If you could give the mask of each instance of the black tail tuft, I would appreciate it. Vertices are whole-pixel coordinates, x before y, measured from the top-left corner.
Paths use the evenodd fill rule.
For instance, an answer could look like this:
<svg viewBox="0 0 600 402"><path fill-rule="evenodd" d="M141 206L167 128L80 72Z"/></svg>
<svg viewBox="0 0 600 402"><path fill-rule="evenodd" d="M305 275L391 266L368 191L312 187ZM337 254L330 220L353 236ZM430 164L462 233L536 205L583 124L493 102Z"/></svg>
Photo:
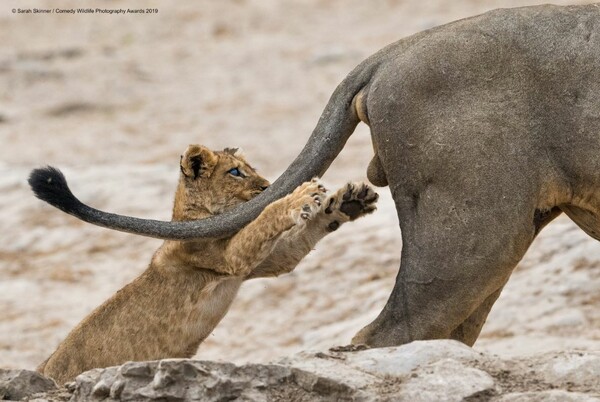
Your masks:
<svg viewBox="0 0 600 402"><path fill-rule="evenodd" d="M60 170L50 166L42 168L34 169L30 174L28 181L36 197L68 213L74 210L80 203L78 199L73 195L69 188L64 175Z"/></svg>

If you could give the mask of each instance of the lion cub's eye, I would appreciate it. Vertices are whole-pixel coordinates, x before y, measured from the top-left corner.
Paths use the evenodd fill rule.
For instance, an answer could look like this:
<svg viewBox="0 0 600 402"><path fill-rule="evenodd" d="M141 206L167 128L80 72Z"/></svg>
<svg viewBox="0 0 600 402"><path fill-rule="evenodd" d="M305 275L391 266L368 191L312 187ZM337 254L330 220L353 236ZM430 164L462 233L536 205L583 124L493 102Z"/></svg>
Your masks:
<svg viewBox="0 0 600 402"><path fill-rule="evenodd" d="M230 174L237 177L244 177L244 176L238 168L233 168L228 171L229 175Z"/></svg>

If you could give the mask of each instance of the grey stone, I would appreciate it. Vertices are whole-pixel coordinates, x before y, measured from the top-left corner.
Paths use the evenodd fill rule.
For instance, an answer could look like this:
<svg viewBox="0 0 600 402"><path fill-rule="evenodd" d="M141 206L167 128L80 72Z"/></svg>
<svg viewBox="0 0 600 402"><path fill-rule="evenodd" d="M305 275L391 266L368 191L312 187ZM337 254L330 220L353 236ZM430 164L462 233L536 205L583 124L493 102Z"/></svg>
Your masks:
<svg viewBox="0 0 600 402"><path fill-rule="evenodd" d="M350 387L360 389L381 381L377 376L361 370L348 364L348 354L309 352L304 352L285 359L280 361L281 364L291 366L299 370L310 373L315 374L320 377L331 379ZM299 374L300 379L303 377Z"/></svg>
<svg viewBox="0 0 600 402"><path fill-rule="evenodd" d="M582 352L572 351L570 352L563 352L556 354L547 354L540 358L533 364L532 369L541 374L546 382L558 385L566 385L586 389L600 389L600 352L594 352L590 351Z"/></svg>
<svg viewBox="0 0 600 402"><path fill-rule="evenodd" d="M477 394L496 394L495 380L486 372L466 365L454 359L444 359L416 370L400 388L395 396L397 401L423 402L436 401L458 402L464 399Z"/></svg>
<svg viewBox="0 0 600 402"><path fill-rule="evenodd" d="M277 392L285 393L289 391L281 388L296 388L300 393L308 394L316 390L334 393L345 389L333 381L330 385L313 374L278 365L252 365L236 366L232 364L176 359L170 359L157 362L139 362L127 363L123 366L89 371L76 378L76 389L72 401L117 400L127 401L140 400L197 400L212 401L236 399L255 401L269 400L270 393ZM305 390L298 383L302 384Z"/></svg>
<svg viewBox="0 0 600 402"><path fill-rule="evenodd" d="M409 374L412 370L444 358L451 358L463 361L475 360L483 356L464 344L453 340L440 340L435 342L425 341L417 341L394 348L381 348L365 350L359 354L348 354L347 359L347 363L351 366L377 376L397 376Z"/></svg>
<svg viewBox="0 0 600 402"><path fill-rule="evenodd" d="M52 380L34 371L22 370L0 369L0 400L19 400L37 393L51 391L57 389L56 383Z"/></svg>
<svg viewBox="0 0 600 402"><path fill-rule="evenodd" d="M600 397L597 397L580 393L569 392L562 390L548 390L550 391L532 392L520 392L507 394L494 401L496 402L600 402Z"/></svg>
<svg viewBox="0 0 600 402"><path fill-rule="evenodd" d="M404 346L346 352L303 352L271 364L253 364L235 365L230 363L179 359L145 362L129 362L117 367L90 370L78 376L75 382L59 390L62 394L56 394L56 387L50 388L51 392L32 396L33 400L72 401L219 401L231 400L250 401L423 401L499 401L503 402L522 401L598 401L600 393L598 380L600 352L563 352L506 360L482 354L458 342L446 340L412 342ZM40 391L26 388L27 396Z"/></svg>
<svg viewBox="0 0 600 402"><path fill-rule="evenodd" d="M496 393L495 381L487 372L468 366L468 362L483 359L481 355L465 345L452 341L425 341L397 347L348 353L330 352L306 352L281 360L276 364L249 364L238 366L228 363L186 360L163 360L159 362L147 362L127 363L123 366L91 371L78 376L73 401L96 400L203 400L210 401L234 399L249 401L284 400L378 400L382 397L400 400L424 401L443 398L449 394L457 400L482 392Z"/></svg>

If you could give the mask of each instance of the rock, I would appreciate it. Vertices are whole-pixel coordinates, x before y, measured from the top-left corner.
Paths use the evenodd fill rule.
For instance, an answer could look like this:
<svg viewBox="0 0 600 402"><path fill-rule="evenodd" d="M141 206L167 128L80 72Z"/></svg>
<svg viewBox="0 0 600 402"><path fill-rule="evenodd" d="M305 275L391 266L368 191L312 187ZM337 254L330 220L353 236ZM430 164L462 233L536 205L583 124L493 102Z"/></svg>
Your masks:
<svg viewBox="0 0 600 402"><path fill-rule="evenodd" d="M348 364L347 358L346 354L339 353L307 352L303 352L289 358L286 358L280 361L280 364L293 367L300 372L306 372L318 375L318 377L327 378L349 387L359 389L367 387L380 381L378 377L353 366Z"/></svg>
<svg viewBox="0 0 600 402"><path fill-rule="evenodd" d="M400 386L395 399L399 401L418 402L438 401L459 402L476 395L494 395L496 391L495 380L486 372L466 365L454 359L445 359L418 369Z"/></svg>
<svg viewBox="0 0 600 402"><path fill-rule="evenodd" d="M246 401L285 400L380 400L385 398L415 402L437 400L459 400L474 395L484 393L496 394L495 379L483 370L471 367L467 363L486 358L459 342L445 340L417 342L399 347L367 350L349 353L339 352L304 352L273 364L249 364L238 366L226 363L186 360L163 360L159 362L128 363L120 367L89 371L77 377L73 401L98 400L182 400L197 399L210 401L215 400L241 399Z"/></svg>
<svg viewBox="0 0 600 402"><path fill-rule="evenodd" d="M520 392L507 394L494 401L496 402L600 402L600 398L580 393L569 392L562 390L548 390L550 391L534 392Z"/></svg>
<svg viewBox="0 0 600 402"><path fill-rule="evenodd" d="M407 385L397 389L399 394L410 394L410 401L422 401L439 400L442 395L463 395L458 399L494 388L494 379L488 374L480 370L469 368L459 362L463 361L467 362L486 358L461 342L449 340L438 341L419 341L393 348L368 349L358 352L343 353L333 352L303 352L294 356L280 360L280 364L288 365L333 381L355 390L369 389L374 390L387 384L391 378L407 379ZM420 387L425 387L432 392L423 393ZM412 372L419 368L429 370L420 372Z"/></svg>
<svg viewBox="0 0 600 402"><path fill-rule="evenodd" d="M254 365L236 366L232 364L189 360L169 359L156 362L131 362L119 367L91 370L77 377L75 391L72 401L120 400L124 401L145 400L230 400L238 398L250 401L272 400L278 393L284 394L292 392L299 387L294 381L297 375L292 368L276 365ZM319 384L317 376L308 374L297 376L304 380L304 386L308 388L327 388L327 384Z"/></svg>
<svg viewBox="0 0 600 402"><path fill-rule="evenodd" d="M566 352L545 354L541 357L537 358L532 367L537 372L541 374L546 382L553 384L590 390L598 389L600 382L600 352L593 352Z"/></svg>
<svg viewBox="0 0 600 402"><path fill-rule="evenodd" d="M80 375L59 394L55 391L36 395L29 400L76 401L146 401L165 400L176 401L191 400L214 401L230 400L253 401L399 401L420 402L439 401L500 402L527 401L599 401L600 387L597 380L600 369L600 352L560 352L510 360L505 360L479 353L459 342L446 340L420 341L397 347L352 351L303 352L270 364L253 364L235 365L230 363L181 359L171 359L149 362L130 362L118 367L91 370ZM26 389L30 396L34 391Z"/></svg>
<svg viewBox="0 0 600 402"><path fill-rule="evenodd" d="M57 389L56 383L52 380L34 371L24 370L0 369L0 400L19 400L37 393L52 391Z"/></svg>
<svg viewBox="0 0 600 402"><path fill-rule="evenodd" d="M468 361L482 358L482 355L471 348L460 342L452 340L440 340L435 342L425 341L416 341L394 348L383 348L366 350L358 354L347 354L347 361L351 366L370 373L381 376L397 376L406 375L418 367L422 367L445 358L451 358L462 361Z"/></svg>

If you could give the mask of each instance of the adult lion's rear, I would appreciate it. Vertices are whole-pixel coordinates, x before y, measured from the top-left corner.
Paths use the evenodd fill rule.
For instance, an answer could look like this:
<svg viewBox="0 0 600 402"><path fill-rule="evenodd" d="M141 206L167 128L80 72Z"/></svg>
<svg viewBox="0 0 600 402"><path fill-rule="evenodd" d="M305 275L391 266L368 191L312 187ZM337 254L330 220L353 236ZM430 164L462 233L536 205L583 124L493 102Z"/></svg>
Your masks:
<svg viewBox="0 0 600 402"><path fill-rule="evenodd" d="M370 126L376 153L367 174L376 185L389 184L397 208L403 239L402 266L393 291L381 315L355 337L354 342L377 346L397 345L417 339L454 338L473 345L492 305L513 270L541 228L564 210L589 235L599 238L600 188L600 6L594 5L564 7L544 6L498 10L422 32L386 47L359 65L336 89L306 147L288 169L265 193L230 213L201 221L178 223L138 220L97 211L79 202L66 188L57 188L40 177L32 186L38 197L86 221L106 227L159 238L182 239L229 234L256 217L266 205L312 177L321 175L335 158L361 119Z"/></svg>

